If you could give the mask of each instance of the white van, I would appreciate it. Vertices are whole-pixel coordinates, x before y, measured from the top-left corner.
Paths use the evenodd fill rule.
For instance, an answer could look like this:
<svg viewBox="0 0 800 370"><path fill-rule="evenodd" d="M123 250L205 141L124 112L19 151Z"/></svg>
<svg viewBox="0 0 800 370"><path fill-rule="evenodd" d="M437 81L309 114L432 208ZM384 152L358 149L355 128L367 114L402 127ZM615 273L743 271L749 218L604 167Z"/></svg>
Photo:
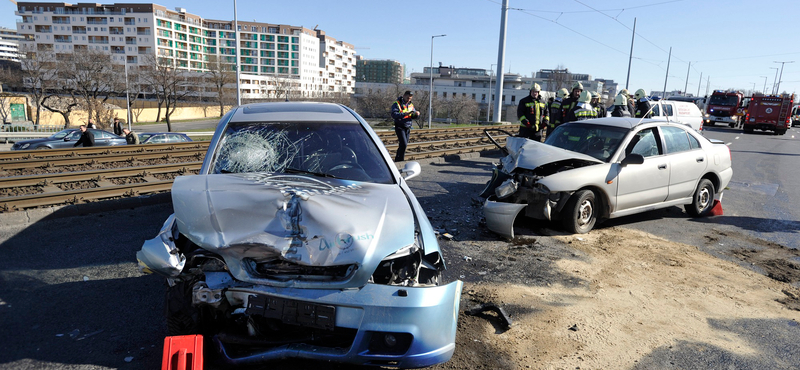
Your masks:
<svg viewBox="0 0 800 370"><path fill-rule="evenodd" d="M681 123L691 127L695 130L702 133L703 123L703 115L695 103L671 100L650 101L652 108L652 119L663 119L668 121Z"/></svg>

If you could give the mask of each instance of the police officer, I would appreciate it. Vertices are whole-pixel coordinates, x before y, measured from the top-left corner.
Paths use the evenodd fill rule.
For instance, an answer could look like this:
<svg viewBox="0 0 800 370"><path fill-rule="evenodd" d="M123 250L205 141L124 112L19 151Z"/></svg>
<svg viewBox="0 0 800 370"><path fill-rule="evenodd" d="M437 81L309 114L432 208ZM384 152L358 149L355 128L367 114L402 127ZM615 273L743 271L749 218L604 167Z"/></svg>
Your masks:
<svg viewBox="0 0 800 370"><path fill-rule="evenodd" d="M647 94L644 89L638 89L634 95L636 100L635 103L635 118L649 118L653 115L650 111L651 107Z"/></svg>
<svg viewBox="0 0 800 370"><path fill-rule="evenodd" d="M566 88L562 88L556 92L555 98L553 102L549 104L548 108L549 116L549 124L547 128L546 136L550 134L555 128L561 124L563 120L563 116L562 103L564 99L568 96L568 92Z"/></svg>
<svg viewBox="0 0 800 370"><path fill-rule="evenodd" d="M582 91L575 105L571 110L567 113L566 122L570 122L583 120L593 118L597 118L597 113L592 106L590 102L591 100L591 94L587 91Z"/></svg>
<svg viewBox="0 0 800 370"><path fill-rule="evenodd" d="M549 116L546 106L540 95L541 89L539 84L535 83L530 87L530 95L520 100L517 111L517 115L520 123L519 136L531 139L537 141L542 141L542 137L548 122Z"/></svg>
<svg viewBox="0 0 800 370"><path fill-rule="evenodd" d="M596 116L599 117L606 117L606 109L605 104L601 101L599 93L595 92L591 92L591 99L590 103L597 114Z"/></svg>
<svg viewBox="0 0 800 370"><path fill-rule="evenodd" d="M395 162L404 161L404 156L413 123L413 119L418 118L419 114L415 109L411 101L413 97L413 93L410 91L405 91L403 95L397 98L391 108L391 115L395 123L395 131L398 138L398 148L395 158Z"/></svg>
<svg viewBox="0 0 800 370"><path fill-rule="evenodd" d="M574 109L583 90L583 85L578 81L573 84L572 89L570 96L562 101L562 117L566 117L569 112ZM570 121L565 119L563 122L568 122Z"/></svg>

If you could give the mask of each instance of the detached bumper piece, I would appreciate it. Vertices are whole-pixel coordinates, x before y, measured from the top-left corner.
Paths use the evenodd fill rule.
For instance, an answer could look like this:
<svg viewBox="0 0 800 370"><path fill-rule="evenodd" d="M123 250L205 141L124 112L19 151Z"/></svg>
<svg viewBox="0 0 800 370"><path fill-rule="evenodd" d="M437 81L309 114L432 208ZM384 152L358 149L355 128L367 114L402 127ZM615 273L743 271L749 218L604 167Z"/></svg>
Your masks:
<svg viewBox="0 0 800 370"><path fill-rule="evenodd" d="M498 202L487 199L483 207L484 216L486 220L486 225L488 229L507 238L512 239L514 238L513 224L517 216L528 204L522 204Z"/></svg>
<svg viewBox="0 0 800 370"><path fill-rule="evenodd" d="M454 352L457 321L462 281L456 281L446 285L431 287L406 287L375 284L369 284L359 289L327 290L265 287L249 288L229 288L226 294L234 298L246 297L245 313L252 321L279 320L284 324L317 331L318 337L294 342L270 343L253 336L247 340L219 335L213 338L221 359L232 365L249 365L290 358L298 358L361 365L407 368L425 367L448 361ZM335 341L320 340L323 336L340 338ZM242 344L247 344L247 349L243 350Z"/></svg>

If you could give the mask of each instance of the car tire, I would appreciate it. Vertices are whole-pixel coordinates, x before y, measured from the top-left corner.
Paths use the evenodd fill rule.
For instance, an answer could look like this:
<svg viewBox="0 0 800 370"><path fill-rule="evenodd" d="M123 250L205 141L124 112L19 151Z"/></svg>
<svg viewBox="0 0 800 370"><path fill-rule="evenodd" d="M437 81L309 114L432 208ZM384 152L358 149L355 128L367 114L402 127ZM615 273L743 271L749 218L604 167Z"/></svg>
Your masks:
<svg viewBox="0 0 800 370"><path fill-rule="evenodd" d="M581 190L574 193L566 205L562 213L562 219L563 227L569 232L576 234L581 234L588 233L594 226L597 220L598 204L594 192L590 190Z"/></svg>
<svg viewBox="0 0 800 370"><path fill-rule="evenodd" d="M743 132L746 133L751 133L753 132L753 128L750 126L744 126L743 128Z"/></svg>
<svg viewBox="0 0 800 370"><path fill-rule="evenodd" d="M713 183L707 179L701 179L693 195L693 202L684 206L685 209L688 214L694 217L704 216L712 209L714 202L714 197L715 191Z"/></svg>
<svg viewBox="0 0 800 370"><path fill-rule="evenodd" d="M779 135L785 135L787 131L786 129L779 129L781 130L776 130L776 134Z"/></svg>

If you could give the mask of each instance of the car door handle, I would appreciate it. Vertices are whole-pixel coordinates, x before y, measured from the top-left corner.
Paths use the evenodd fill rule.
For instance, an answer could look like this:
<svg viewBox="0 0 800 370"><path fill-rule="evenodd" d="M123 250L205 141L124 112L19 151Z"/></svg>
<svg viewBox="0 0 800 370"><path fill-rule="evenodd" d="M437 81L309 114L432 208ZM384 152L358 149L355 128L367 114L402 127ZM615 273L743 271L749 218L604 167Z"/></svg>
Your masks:
<svg viewBox="0 0 800 370"><path fill-rule="evenodd" d="M696 161L699 162L697 163L704 162L704 157L699 157L697 159L696 157Z"/></svg>
<svg viewBox="0 0 800 370"><path fill-rule="evenodd" d="M658 164L658 169L665 169L667 168L667 164L660 164L659 166Z"/></svg>

